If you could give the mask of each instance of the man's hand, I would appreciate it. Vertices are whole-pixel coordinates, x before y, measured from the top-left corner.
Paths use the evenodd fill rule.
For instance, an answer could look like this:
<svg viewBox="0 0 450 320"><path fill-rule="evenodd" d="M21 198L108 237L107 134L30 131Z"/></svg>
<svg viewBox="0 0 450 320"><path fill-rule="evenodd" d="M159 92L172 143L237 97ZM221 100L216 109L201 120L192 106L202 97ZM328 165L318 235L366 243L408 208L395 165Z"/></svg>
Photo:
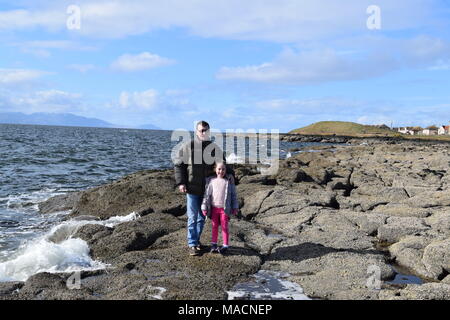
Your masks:
<svg viewBox="0 0 450 320"><path fill-rule="evenodd" d="M207 211L206 210L202 210L202 214L206 217L207 215Z"/></svg>
<svg viewBox="0 0 450 320"><path fill-rule="evenodd" d="M183 185L179 185L179 191L182 193L186 193L187 192L186 185L182 184Z"/></svg>
<svg viewBox="0 0 450 320"><path fill-rule="evenodd" d="M237 216L238 212L238 209L232 209L232 214L235 216Z"/></svg>

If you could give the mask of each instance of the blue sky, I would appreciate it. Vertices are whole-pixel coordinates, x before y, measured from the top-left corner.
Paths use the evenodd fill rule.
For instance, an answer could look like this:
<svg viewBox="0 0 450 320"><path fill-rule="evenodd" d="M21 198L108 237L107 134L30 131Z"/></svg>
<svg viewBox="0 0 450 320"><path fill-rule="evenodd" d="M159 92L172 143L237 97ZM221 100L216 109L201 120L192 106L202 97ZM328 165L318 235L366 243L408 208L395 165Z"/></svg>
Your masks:
<svg viewBox="0 0 450 320"><path fill-rule="evenodd" d="M318 1L296 0L184 0L124 1L80 0L62 1L34 0L0 1L0 112L68 112L87 117L95 117L118 125L133 126L152 124L164 129L191 128L196 120L205 119L216 129L277 129L284 132L322 120L352 121L367 124L419 125L423 126L448 124L450 120L450 2L442 0L370 0L324 0ZM75 15L66 12L72 4L80 10L80 28L69 30L66 22ZM380 29L368 29L367 20L380 22ZM376 16L366 8L376 4L380 14Z"/></svg>

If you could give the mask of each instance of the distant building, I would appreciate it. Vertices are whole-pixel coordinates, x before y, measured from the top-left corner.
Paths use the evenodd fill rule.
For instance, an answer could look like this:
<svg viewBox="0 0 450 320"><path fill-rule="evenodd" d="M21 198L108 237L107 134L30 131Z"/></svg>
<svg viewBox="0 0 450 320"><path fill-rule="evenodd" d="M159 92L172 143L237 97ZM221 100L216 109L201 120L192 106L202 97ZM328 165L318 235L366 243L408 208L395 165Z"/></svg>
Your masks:
<svg viewBox="0 0 450 320"><path fill-rule="evenodd" d="M401 127L396 130L400 133L412 135L418 135L422 133L423 129L419 127Z"/></svg>
<svg viewBox="0 0 450 320"><path fill-rule="evenodd" d="M438 128L434 126L430 127L429 127L425 129L423 129L422 134L425 135L437 135L438 133Z"/></svg>
<svg viewBox="0 0 450 320"><path fill-rule="evenodd" d="M407 127L401 127L397 129L398 132L404 134L410 134L410 133Z"/></svg>

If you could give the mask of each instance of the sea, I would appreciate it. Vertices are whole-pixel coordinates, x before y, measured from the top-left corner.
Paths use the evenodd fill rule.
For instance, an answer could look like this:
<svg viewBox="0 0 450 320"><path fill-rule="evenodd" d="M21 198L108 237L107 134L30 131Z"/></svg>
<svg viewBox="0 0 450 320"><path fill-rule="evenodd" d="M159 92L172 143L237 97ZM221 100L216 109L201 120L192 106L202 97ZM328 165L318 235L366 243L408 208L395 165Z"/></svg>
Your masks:
<svg viewBox="0 0 450 320"><path fill-rule="evenodd" d="M111 226L138 218L132 211L128 216L114 217L104 221L64 221L69 211L46 214L39 213L38 205L53 196L82 190L104 184L140 170L173 168L171 154L180 141L172 141L172 131L162 130L150 130L31 125L0 124L0 281L24 281L34 274L41 272L70 272L74 271L103 269L108 266L102 262L90 259L88 243L70 236L81 226L88 223L95 223ZM280 141L277 152L280 159L287 158L296 152L291 150L321 143L308 143ZM229 162L243 162L236 144L231 148L224 147ZM55 234L62 233L67 235L55 241Z"/></svg>

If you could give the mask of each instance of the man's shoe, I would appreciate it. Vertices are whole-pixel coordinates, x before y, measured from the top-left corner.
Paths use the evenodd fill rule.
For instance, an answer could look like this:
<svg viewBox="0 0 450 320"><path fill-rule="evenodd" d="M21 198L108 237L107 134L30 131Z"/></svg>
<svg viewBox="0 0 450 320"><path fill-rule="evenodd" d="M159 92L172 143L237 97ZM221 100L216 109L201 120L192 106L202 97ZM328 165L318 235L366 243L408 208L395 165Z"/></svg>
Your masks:
<svg viewBox="0 0 450 320"><path fill-rule="evenodd" d="M189 247L189 255L192 256L198 256L199 254L198 249L197 251L196 247Z"/></svg>
<svg viewBox="0 0 450 320"><path fill-rule="evenodd" d="M206 246L202 245L199 241L196 247L195 247L197 251L200 251L206 248Z"/></svg>

